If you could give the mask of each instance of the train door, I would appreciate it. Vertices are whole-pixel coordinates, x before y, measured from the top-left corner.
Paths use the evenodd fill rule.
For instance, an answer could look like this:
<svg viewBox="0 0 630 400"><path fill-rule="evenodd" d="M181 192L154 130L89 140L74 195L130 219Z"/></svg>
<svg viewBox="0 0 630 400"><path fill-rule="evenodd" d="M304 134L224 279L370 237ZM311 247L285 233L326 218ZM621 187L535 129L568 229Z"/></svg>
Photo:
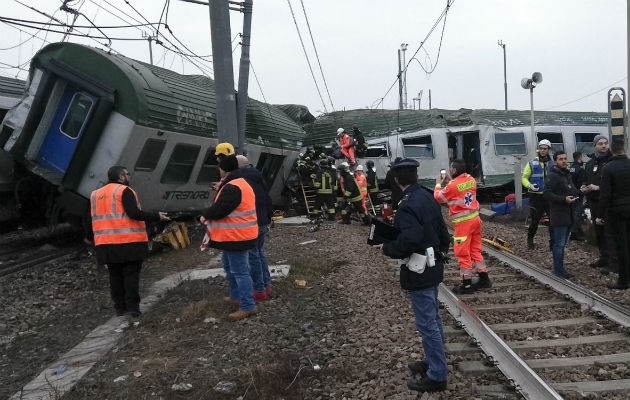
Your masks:
<svg viewBox="0 0 630 400"><path fill-rule="evenodd" d="M448 148L449 160L462 159L466 162L466 172L475 178L480 183L483 179L481 153L480 148L479 131L469 131L465 132L452 132L448 133Z"/></svg>
<svg viewBox="0 0 630 400"><path fill-rule="evenodd" d="M64 174L73 156L75 150L88 122L96 103L96 97L86 93L74 86L68 85L65 89L54 117L36 158L37 163L46 168L61 174Z"/></svg>

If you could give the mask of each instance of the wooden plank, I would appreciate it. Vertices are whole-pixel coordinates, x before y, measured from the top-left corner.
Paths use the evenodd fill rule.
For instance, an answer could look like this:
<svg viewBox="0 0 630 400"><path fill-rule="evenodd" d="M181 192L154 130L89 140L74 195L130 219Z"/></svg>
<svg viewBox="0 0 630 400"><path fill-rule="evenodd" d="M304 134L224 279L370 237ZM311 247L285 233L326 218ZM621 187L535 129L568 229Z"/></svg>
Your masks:
<svg viewBox="0 0 630 400"><path fill-rule="evenodd" d="M621 380L599 381L569 382L565 383L552 383L553 388L559 391L574 391L582 393L618 392L616 391L627 392L630 396L630 379L619 379Z"/></svg>
<svg viewBox="0 0 630 400"><path fill-rule="evenodd" d="M554 347L571 346L583 344L607 343L615 341L630 341L630 337L626 334L620 333L612 334L592 336L543 340L521 341L506 342L513 349L523 350L550 347ZM446 352L453 353L467 353L476 352L478 348L467 343L446 343L445 348Z"/></svg>
<svg viewBox="0 0 630 400"><path fill-rule="evenodd" d="M514 295L518 295L523 294L527 295L546 294L552 294L546 289L527 289L523 290L505 291L491 293L485 292L477 292L473 294L458 295L459 299L480 298L493 298L508 297Z"/></svg>
<svg viewBox="0 0 630 400"><path fill-rule="evenodd" d="M597 322L596 318L588 317L583 317L579 318L565 319L561 320L518 323L510 323L490 325L490 328L496 332L499 331L503 331L527 329L543 328L550 327L556 327L578 325L583 325Z"/></svg>
<svg viewBox="0 0 630 400"><path fill-rule="evenodd" d="M630 353L622 353L616 354L569 358L538 359L524 360L532 369L543 369L564 368L593 365L597 363L601 364L626 363L630 362ZM493 371L494 367L489 366L480 361L462 361L457 363L457 369L461 372L473 375L478 375Z"/></svg>
<svg viewBox="0 0 630 400"><path fill-rule="evenodd" d="M555 368L559 368L583 366L598 364L626 363L630 363L630 353L620 353L616 354L603 355L567 358L537 359L527 360L525 361L532 369Z"/></svg>
<svg viewBox="0 0 630 400"><path fill-rule="evenodd" d="M507 342L512 349L531 349L549 347L572 346L576 345L589 344L605 343L621 341L626 341L630 342L630 336L623 333L615 333L611 334L590 336L582 336L571 338L547 339L542 340L520 341L515 341Z"/></svg>
<svg viewBox="0 0 630 400"><path fill-rule="evenodd" d="M476 311L485 310L506 310L510 309L539 308L553 306L566 305L568 301L564 300L549 300L545 301L529 302L520 303L500 304L478 305L474 305L470 306Z"/></svg>

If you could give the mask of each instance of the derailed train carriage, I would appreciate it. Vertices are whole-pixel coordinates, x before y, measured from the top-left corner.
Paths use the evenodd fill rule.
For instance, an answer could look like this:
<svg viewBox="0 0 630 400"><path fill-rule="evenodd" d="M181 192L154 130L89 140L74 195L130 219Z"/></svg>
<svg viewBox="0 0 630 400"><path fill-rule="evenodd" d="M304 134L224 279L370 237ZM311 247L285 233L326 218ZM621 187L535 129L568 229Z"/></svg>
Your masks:
<svg viewBox="0 0 630 400"><path fill-rule="evenodd" d="M466 160L467 172L474 176L480 188L491 188L506 185L513 181L515 164L519 159L523 162L536 156L537 141L548 139L552 144L552 151L563 150L568 154L571 161L573 151L579 151L586 155L593 152L593 140L596 135L608 136L608 114L591 112L535 112L535 122L536 142L532 141L530 111L476 110L465 109L455 110L364 110L340 111L327 114L306 127L307 133L305 145L327 145L335 135L337 128L344 127L348 132L352 126L358 126L366 137L369 147L365 156L358 159L357 163L364 164L370 159L374 162L379 180L384 179L389 164L397 157L416 159L420 164L419 173L420 183L432 188L441 169L448 169L449 161L456 158Z"/></svg>
<svg viewBox="0 0 630 400"><path fill-rule="evenodd" d="M0 180L14 183L11 191L2 193L2 205L5 217L15 216L16 212L6 212L30 201L53 213L85 217L91 191L105 184L107 169L113 165L126 165L131 173L131 184L138 193L145 209L192 213L210 204L213 196L209 184L219 179L214 150L217 144L216 103L213 79L197 75L181 75L169 70L94 48L72 43L54 43L43 48L32 59L26 93L18 105L7 113L0 128L0 159L14 163L15 171L0 172ZM280 108L249 98L246 119L247 155L251 163L262 171L275 203L282 203L281 192L301 147L304 135L303 129Z"/></svg>

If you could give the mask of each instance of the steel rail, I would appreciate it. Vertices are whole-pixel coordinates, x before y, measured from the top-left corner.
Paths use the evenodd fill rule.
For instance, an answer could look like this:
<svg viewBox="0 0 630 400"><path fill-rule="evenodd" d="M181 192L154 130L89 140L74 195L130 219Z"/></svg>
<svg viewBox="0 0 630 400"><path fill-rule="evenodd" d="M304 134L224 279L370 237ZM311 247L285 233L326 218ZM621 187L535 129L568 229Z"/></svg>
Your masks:
<svg viewBox="0 0 630 400"><path fill-rule="evenodd" d="M458 299L443 283L439 285L439 300L445 305L452 316L463 325L464 329L476 340L478 345L490 359L494 361L503 374L513 383L516 390L527 399L537 400L546 399L564 399L556 391L537 374L489 327L463 302Z"/></svg>
<svg viewBox="0 0 630 400"><path fill-rule="evenodd" d="M549 286L556 291L569 297L583 306L598 312L617 323L627 328L630 327L630 310L570 281L556 276L550 272L531 263L517 256L496 250L488 246L484 246L484 250L490 255L520 271L525 274L533 277L542 283Z"/></svg>
<svg viewBox="0 0 630 400"><path fill-rule="evenodd" d="M71 254L77 250L77 248L71 248L57 251L46 255L36 257L25 261L20 263L10 265L0 269L0 277L12 274L22 270L27 269L52 260Z"/></svg>

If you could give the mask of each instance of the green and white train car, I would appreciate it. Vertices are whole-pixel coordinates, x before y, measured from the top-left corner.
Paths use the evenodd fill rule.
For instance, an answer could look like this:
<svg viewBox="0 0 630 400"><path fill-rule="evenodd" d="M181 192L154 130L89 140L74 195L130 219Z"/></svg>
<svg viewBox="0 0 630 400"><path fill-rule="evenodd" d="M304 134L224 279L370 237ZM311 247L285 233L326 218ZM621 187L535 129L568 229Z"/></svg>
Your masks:
<svg viewBox="0 0 630 400"><path fill-rule="evenodd" d="M105 184L107 169L113 165L125 165L132 173L131 184L137 192L145 209L175 212L193 212L211 204L213 196L209 184L219 179L213 148L217 145L216 102L213 79L197 75L185 75L98 49L71 43L54 43L43 48L32 59L26 93L18 105L7 113L0 128L0 158L12 157L17 166L13 181L21 181L29 173L54 188L52 203L66 211L78 215L85 212L91 191ZM248 103L246 121L247 156L252 164L261 170L269 186L273 201L281 203L281 191L302 145L304 130L278 107L250 99Z"/></svg>
<svg viewBox="0 0 630 400"><path fill-rule="evenodd" d="M572 152L579 151L586 155L593 152L593 138L600 134L608 137L608 114L589 112L535 112L536 141L531 137L530 111L475 110L465 109L455 110L354 110L331 113L319 118L307 128L308 134L304 145L328 144L336 137L336 128L343 127L349 132L354 125L360 128L369 144L366 156L357 161L362 164L369 160L374 161L379 179L384 179L389 164L397 157L416 159L420 163L419 174L420 182L432 188L441 169L448 169L449 161L458 158L466 160L467 171L477 179L480 187L490 187L501 186L513 181L514 165L520 159L523 163L535 156L538 140L547 139L552 143L552 151L564 150L572 160Z"/></svg>

